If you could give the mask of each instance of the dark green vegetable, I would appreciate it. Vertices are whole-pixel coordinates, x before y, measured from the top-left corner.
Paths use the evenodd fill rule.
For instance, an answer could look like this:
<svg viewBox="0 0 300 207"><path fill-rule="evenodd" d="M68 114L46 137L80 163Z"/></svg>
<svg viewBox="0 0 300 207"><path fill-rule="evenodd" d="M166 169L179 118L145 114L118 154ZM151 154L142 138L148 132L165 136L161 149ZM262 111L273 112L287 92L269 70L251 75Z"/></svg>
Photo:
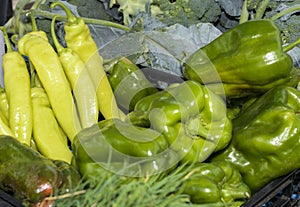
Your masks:
<svg viewBox="0 0 300 207"><path fill-rule="evenodd" d="M0 161L0 184L1 188L8 191L12 191L14 196L22 200L27 200L31 202L36 202L54 193L58 188L62 181L56 166L52 162L52 161L43 157L38 153L32 150L28 147L18 141L14 138L7 136L0 135L0 150L1 154Z"/></svg>
<svg viewBox="0 0 300 207"><path fill-rule="evenodd" d="M158 91L155 87L154 88L137 65L136 65L127 58L123 57L113 62L114 63L107 69L108 78L112 88L113 88L114 94L119 105L125 109L129 111L133 110L135 105L141 98L154 93Z"/></svg>
<svg viewBox="0 0 300 207"><path fill-rule="evenodd" d="M212 153L225 148L231 139L232 125L226 114L226 106L224 100L199 83L194 81L186 81L180 84L170 85L167 89L145 97L140 100L136 105L134 110L128 115L128 119L135 125L152 128L163 134L167 139L171 148L181 155L182 162L201 162L207 159Z"/></svg>
<svg viewBox="0 0 300 207"><path fill-rule="evenodd" d="M205 205L212 206L242 206L240 205L250 198L251 193L249 188L242 180L241 175L238 170L232 167L230 163L226 162L216 162L214 163L198 163L192 166L185 166L191 168L190 173L185 176L185 180L183 181L183 185L180 190L183 194L188 194L192 203Z"/></svg>
<svg viewBox="0 0 300 207"><path fill-rule="evenodd" d="M241 111L237 118L233 120L233 134L232 141L228 147L224 151L217 155L213 156L212 160L225 160L231 163L241 172L244 182L255 192L274 179L284 175L300 167L300 157L298 153L300 149L299 139L300 133L300 118L299 114L300 110L300 92L296 89L292 87L282 86L277 86L258 98L251 104Z"/></svg>
<svg viewBox="0 0 300 207"><path fill-rule="evenodd" d="M71 187L75 186L81 181L78 173L74 172L75 169L70 165L61 161L54 161L57 163L61 162L58 168L53 161L43 156L26 145L19 142L19 141L12 137L4 135L0 135L0 188L13 194L17 199L31 203L36 203L51 195L63 192L69 191ZM63 190L62 192L62 187L67 187ZM68 167L70 171L66 171ZM64 182L69 179L69 182ZM65 166L63 170L62 166Z"/></svg>
<svg viewBox="0 0 300 207"><path fill-rule="evenodd" d="M292 58L286 53L294 44L283 48L281 38L280 31L272 20L263 19L259 20L254 20L245 22L227 31L209 44L200 49L190 56L186 61L186 65L185 70L187 79L198 81L209 87L215 92L219 94L225 93L226 97L235 98L244 97L250 95L254 95L261 94L274 87L280 85L284 85L295 86L298 81L297 73L293 66Z"/></svg>
<svg viewBox="0 0 300 207"><path fill-rule="evenodd" d="M56 165L62 176L62 183L60 187L60 193L66 193L70 192L78 186L79 183L80 185L81 180L81 176L79 173L73 166L66 162L61 160L53 160L53 163Z"/></svg>

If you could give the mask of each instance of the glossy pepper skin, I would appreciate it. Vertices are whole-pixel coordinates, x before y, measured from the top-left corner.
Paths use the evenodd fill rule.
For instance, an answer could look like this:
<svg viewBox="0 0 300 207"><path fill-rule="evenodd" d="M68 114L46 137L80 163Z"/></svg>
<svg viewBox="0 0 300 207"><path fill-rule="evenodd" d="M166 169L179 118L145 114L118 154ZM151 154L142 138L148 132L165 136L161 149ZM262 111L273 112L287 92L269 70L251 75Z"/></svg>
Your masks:
<svg viewBox="0 0 300 207"><path fill-rule="evenodd" d="M31 136L32 138L32 105L30 95L30 78L26 63L24 59L21 54L17 51L13 50L6 32L4 28L3 31L7 48L7 52L3 56L4 83L6 95L9 107L8 110L9 114L8 119L8 125L11 130L16 138L21 142L26 144L30 147Z"/></svg>
<svg viewBox="0 0 300 207"><path fill-rule="evenodd" d="M162 172L178 162L177 154L173 151L167 150L168 144L164 136L154 130L147 128L137 127L118 119L109 119L107 120L103 120L93 126L80 131L75 138L72 147L74 155L72 164L77 167L82 176L86 179L96 178L108 172L118 172L118 174L123 174L127 176L143 176L147 174L157 173ZM127 166L128 165L124 172L122 172L122 168Z"/></svg>
<svg viewBox="0 0 300 207"><path fill-rule="evenodd" d="M56 193L64 193L72 191L81 181L81 176L72 165L70 165L63 161L57 160L52 160L45 157L36 151L31 149L28 145L21 143L13 137L5 135L0 135L0 177L0 188L13 194L14 197L22 201L34 204L39 202L45 198Z"/></svg>
<svg viewBox="0 0 300 207"><path fill-rule="evenodd" d="M284 85L295 86L298 81L297 74L293 66L293 62L290 56L283 50L280 31L272 20L263 19L259 20L254 20L245 22L225 32L216 39L191 55L185 62L185 75L187 79L198 81L206 85L219 94L224 93L220 88L224 90L227 97L234 98L244 97L244 96L261 94L278 85Z"/></svg>
<svg viewBox="0 0 300 207"><path fill-rule="evenodd" d="M59 42L56 36L55 31L55 26L56 16L52 18L51 27L51 33L54 45L55 45L59 59L61 63L71 87L73 93L76 100L76 105L78 110L81 126L84 128L88 127L98 122L99 114L98 102L96 95L96 90L92 82L92 79L86 68L85 64L82 60L79 55L70 48L64 48Z"/></svg>
<svg viewBox="0 0 300 207"><path fill-rule="evenodd" d="M51 107L48 96L46 92L43 88L39 87L32 87L31 91L31 95L33 111L33 138L38 149L41 154L50 159L57 160L62 160L70 164L73 156L68 146L68 139L66 135L60 127L57 121L54 113Z"/></svg>
<svg viewBox="0 0 300 207"><path fill-rule="evenodd" d="M1 152L0 161L0 184L1 188L5 190L12 191L15 197L21 200L26 200L33 203L38 201L48 196L49 196L57 190L61 184L62 180L57 167L53 164L51 160L45 158L25 144L21 144L18 140L9 136L1 135L0 138L0 154Z"/></svg>
<svg viewBox="0 0 300 207"><path fill-rule="evenodd" d="M250 189L242 180L241 175L237 169L233 168L231 164L227 162L214 162L212 163L197 163L191 166L183 166L190 168L190 173L187 174L184 179L183 184L180 189L180 192L189 196L190 200L193 204L202 204L199 206L241 206L248 198L249 200L251 194Z"/></svg>
<svg viewBox="0 0 300 207"><path fill-rule="evenodd" d="M38 35L27 33L18 41L18 48L21 54L27 56L33 65L44 88L49 98L50 103L54 113L60 125L71 142L77 133L81 128L70 86L65 74L61 63L56 52L48 40Z"/></svg>
<svg viewBox="0 0 300 207"><path fill-rule="evenodd" d="M126 57L122 57L114 61L110 65L106 71L108 75L108 79L113 90L117 101L119 105L129 112L133 110L135 105L141 98L146 96L157 92L158 90L157 88L153 87L140 68Z"/></svg>
<svg viewBox="0 0 300 207"><path fill-rule="evenodd" d="M67 15L67 20L64 24L65 36L65 40L68 48L72 49L76 53L78 54L85 64L86 67L91 76L96 92L100 111L105 119L116 118L124 118L124 113L119 109L104 69L103 66L103 59L98 50L98 46L91 35L88 25L84 21L83 19L75 17L69 9L61 2L55 2L51 4L51 8L58 6L64 9Z"/></svg>
<svg viewBox="0 0 300 207"><path fill-rule="evenodd" d="M296 88L285 86L277 86L258 98L250 105L245 109L241 111L237 118L233 119L233 134L232 141L226 149L218 154L212 157L212 161L223 160L230 162L240 171L244 181L254 193L262 187L275 178L282 176L300 167L300 159L299 154L300 146L299 142L300 120L299 114L300 108L300 93Z"/></svg>
<svg viewBox="0 0 300 207"><path fill-rule="evenodd" d="M194 81L186 81L180 84L170 85L167 89L142 98L136 105L134 110L128 115L128 119L132 124L151 128L156 130L163 134L168 140L171 149L175 150L181 157L183 162L201 162L207 159L213 153L226 147L231 139L232 125L226 114L226 106L224 100L199 83Z"/></svg>

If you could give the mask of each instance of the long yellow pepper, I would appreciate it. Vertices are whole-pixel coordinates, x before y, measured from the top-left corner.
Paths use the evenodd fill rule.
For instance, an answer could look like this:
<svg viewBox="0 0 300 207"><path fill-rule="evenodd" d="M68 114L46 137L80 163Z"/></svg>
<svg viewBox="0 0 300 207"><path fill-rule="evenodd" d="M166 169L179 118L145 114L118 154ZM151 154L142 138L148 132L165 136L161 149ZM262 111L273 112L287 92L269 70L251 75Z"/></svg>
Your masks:
<svg viewBox="0 0 300 207"><path fill-rule="evenodd" d="M100 112L101 112L105 119L116 118L124 119L124 113L119 109L116 101L111 87L103 67L103 60L98 51L98 48L94 40L91 35L88 27L83 20L83 19L75 17L73 13L61 2L55 2L51 4L51 8L58 6L62 7L65 11L67 15L68 20L64 23L65 36L65 40L67 44L68 48L70 48L79 55L84 62L86 67L90 74L94 85L97 89L96 90Z"/></svg>
<svg viewBox="0 0 300 207"><path fill-rule="evenodd" d="M32 102L33 106L33 137L39 152L48 158L55 160L62 160L70 164L73 155L68 147L67 140L67 136L62 133L59 125L51 108L49 100L47 95L44 89L37 87L33 87L31 91Z"/></svg>
<svg viewBox="0 0 300 207"><path fill-rule="evenodd" d="M83 128L89 127L94 124L98 122L99 111L97 98L96 95L96 91L89 73L88 72L83 61L81 59L73 50L69 48L65 48L61 45L57 39L55 32L55 26L56 16L52 18L51 27L51 33L54 44L57 50L57 53L60 60L64 69L66 75L70 83L73 93L75 97L81 124Z"/></svg>
<svg viewBox="0 0 300 207"><path fill-rule="evenodd" d="M26 63L24 59L21 54L17 51L13 51L7 34L4 28L3 31L7 48L7 52L3 56L4 83L7 99L9 106L9 115L8 119L9 127L17 139L22 143L24 143L30 146L30 144L32 133L32 106L30 94L30 78Z"/></svg>
<svg viewBox="0 0 300 207"><path fill-rule="evenodd" d="M63 69L59 59L55 51L49 42L44 38L38 35L27 33L18 41L18 48L21 53L29 58L33 65L43 86L46 91L48 95L51 106L56 117L59 123L64 131L67 135L71 142L77 133L81 128L70 86Z"/></svg>

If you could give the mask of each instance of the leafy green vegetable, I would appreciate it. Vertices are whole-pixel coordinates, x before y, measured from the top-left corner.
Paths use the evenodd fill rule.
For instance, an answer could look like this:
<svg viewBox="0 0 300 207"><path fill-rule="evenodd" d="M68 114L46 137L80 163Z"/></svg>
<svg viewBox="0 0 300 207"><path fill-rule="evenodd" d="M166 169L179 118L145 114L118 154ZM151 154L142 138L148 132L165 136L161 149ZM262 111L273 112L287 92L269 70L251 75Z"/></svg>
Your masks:
<svg viewBox="0 0 300 207"><path fill-rule="evenodd" d="M152 5L157 5L164 14L158 14L156 15L160 20L168 25L173 25L171 24L178 23L187 26L201 22L210 22L212 23L217 21L221 12L220 6L213 0L200 1L198 0L179 0L172 2L164 0L153 0Z"/></svg>
<svg viewBox="0 0 300 207"><path fill-rule="evenodd" d="M119 5L119 11L123 13L124 17L124 24L127 25L133 22L133 19L138 16L138 14L146 11L147 3L150 8L152 17L157 18L168 26L177 23L187 26L201 22L216 22L219 18L220 13L221 15L221 9L218 3L214 0L198 1L200 0L178 0L174 1L164 0L144 0L140 1L130 0L120 0L116 1L112 1L111 6L116 4Z"/></svg>

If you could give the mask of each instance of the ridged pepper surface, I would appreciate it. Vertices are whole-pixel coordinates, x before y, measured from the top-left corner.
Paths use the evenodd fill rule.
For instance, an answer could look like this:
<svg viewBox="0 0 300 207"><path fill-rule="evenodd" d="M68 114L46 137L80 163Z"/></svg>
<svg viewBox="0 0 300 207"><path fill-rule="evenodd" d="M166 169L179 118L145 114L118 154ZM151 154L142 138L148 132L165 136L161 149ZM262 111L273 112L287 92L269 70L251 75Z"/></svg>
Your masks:
<svg viewBox="0 0 300 207"><path fill-rule="evenodd" d="M226 114L226 106L224 100L219 96L215 94L207 88L195 81L186 81L180 84L172 84L167 89L142 98L136 105L133 111L128 115L128 119L135 125L152 128L163 134L167 139L171 149L177 152L181 157L183 162L201 162L207 159L213 153L224 148L231 141L232 124Z"/></svg>
<svg viewBox="0 0 300 207"><path fill-rule="evenodd" d="M184 178L182 187L180 189L181 192L188 195L192 203L197 204L197 206L210 207L225 206L229 206L233 207L240 206L248 199L249 199L251 194L250 189L242 180L241 175L238 170L233 167L230 163L221 161L223 162L203 163L197 163L191 166L184 166L190 168L190 172Z"/></svg>
<svg viewBox="0 0 300 207"><path fill-rule="evenodd" d="M241 111L237 118L233 119L233 136L230 145L223 151L219 154L212 157L212 161L223 160L230 162L240 171L244 181L251 189L254 193L268 183L276 178L287 174L300 167L300 159L299 155L300 145L299 139L300 133L300 93L296 88L285 86L279 86L272 89L257 99L251 104Z"/></svg>

